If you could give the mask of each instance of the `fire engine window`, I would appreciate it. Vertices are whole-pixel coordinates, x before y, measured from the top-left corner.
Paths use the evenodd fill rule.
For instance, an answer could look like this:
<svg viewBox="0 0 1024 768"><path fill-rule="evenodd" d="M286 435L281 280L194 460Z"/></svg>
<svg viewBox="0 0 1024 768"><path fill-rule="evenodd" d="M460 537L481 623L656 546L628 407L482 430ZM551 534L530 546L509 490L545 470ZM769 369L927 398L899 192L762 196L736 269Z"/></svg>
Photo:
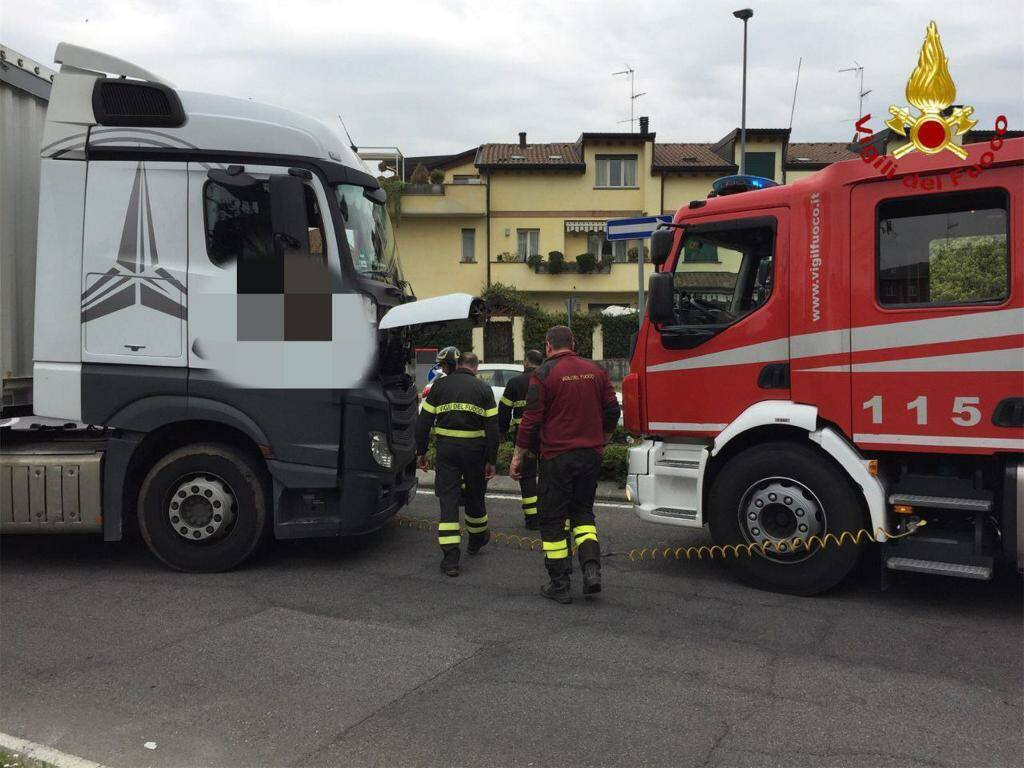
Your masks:
<svg viewBox="0 0 1024 768"><path fill-rule="evenodd" d="M772 226L738 226L734 229L702 232L688 231L684 240L684 258L679 260L674 277L676 315L679 325L729 325L765 304L771 293L775 232Z"/></svg>
<svg viewBox="0 0 1024 768"><path fill-rule="evenodd" d="M877 215L877 235L878 300L884 306L945 305L1003 301L1009 294L1008 197L1004 190L988 189L890 200L880 203Z"/></svg>

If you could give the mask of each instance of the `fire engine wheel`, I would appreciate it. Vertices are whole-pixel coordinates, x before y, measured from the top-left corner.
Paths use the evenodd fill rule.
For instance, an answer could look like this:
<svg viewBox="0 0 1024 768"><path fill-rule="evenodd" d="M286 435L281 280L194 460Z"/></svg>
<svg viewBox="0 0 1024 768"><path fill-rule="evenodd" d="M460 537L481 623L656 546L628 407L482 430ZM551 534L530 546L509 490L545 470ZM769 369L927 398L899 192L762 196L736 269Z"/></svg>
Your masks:
<svg viewBox="0 0 1024 768"><path fill-rule="evenodd" d="M788 543L795 538L823 537L830 532L838 536L843 531L857 532L863 525L863 513L850 481L840 470L811 447L793 443L777 442L750 448L731 458L715 479L708 501L708 519L712 537L716 544L758 543L771 545L771 551L725 558L728 568L744 582L761 589L799 595L810 595L827 591L844 579L856 564L861 549L853 544L807 550L801 547L795 550Z"/></svg>
<svg viewBox="0 0 1024 768"><path fill-rule="evenodd" d="M264 539L267 529L268 493L263 471L256 461L237 449L227 445L213 444L196 444L176 449L158 461L147 474L140 491L137 508L140 532L153 554L171 568L191 572L217 572L234 568L249 557Z"/></svg>

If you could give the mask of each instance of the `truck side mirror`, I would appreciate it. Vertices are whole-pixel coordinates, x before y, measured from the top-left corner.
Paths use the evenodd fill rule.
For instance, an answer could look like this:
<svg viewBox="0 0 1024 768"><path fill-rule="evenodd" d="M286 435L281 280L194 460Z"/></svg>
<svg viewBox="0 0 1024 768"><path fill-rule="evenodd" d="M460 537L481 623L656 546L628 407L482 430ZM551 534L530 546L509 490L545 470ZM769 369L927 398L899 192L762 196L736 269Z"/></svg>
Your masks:
<svg viewBox="0 0 1024 768"><path fill-rule="evenodd" d="M301 179L288 175L272 175L269 181L271 219L275 250L308 252L309 230L304 185Z"/></svg>
<svg viewBox="0 0 1024 768"><path fill-rule="evenodd" d="M674 276L670 273L653 273L649 279L648 308L648 315L651 322L658 325L674 325L676 321L676 315L674 305Z"/></svg>
<svg viewBox="0 0 1024 768"><path fill-rule="evenodd" d="M671 252L675 236L675 229L659 229L652 232L651 243L651 260L653 264L659 266L665 263L668 259Z"/></svg>

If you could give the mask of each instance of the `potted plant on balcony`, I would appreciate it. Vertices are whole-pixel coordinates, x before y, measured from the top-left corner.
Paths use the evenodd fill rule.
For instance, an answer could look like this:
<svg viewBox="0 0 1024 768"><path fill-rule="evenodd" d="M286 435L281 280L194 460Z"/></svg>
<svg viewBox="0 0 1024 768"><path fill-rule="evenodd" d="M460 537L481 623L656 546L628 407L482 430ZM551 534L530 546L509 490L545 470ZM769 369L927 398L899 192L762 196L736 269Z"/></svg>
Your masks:
<svg viewBox="0 0 1024 768"><path fill-rule="evenodd" d="M530 254L526 260L528 264L535 272L539 271L543 263L543 257L539 254Z"/></svg>
<svg viewBox="0 0 1024 768"><path fill-rule="evenodd" d="M565 267L565 258L563 253L559 251L551 251L548 255L547 265L549 274L558 274L564 271Z"/></svg>
<svg viewBox="0 0 1024 768"><path fill-rule="evenodd" d="M578 272L583 273L593 273L597 266L597 259L594 254L588 252L580 254L576 257L576 261Z"/></svg>
<svg viewBox="0 0 1024 768"><path fill-rule="evenodd" d="M628 262L633 264L637 263L639 256L639 248L635 246L627 249L627 258Z"/></svg>
<svg viewBox="0 0 1024 768"><path fill-rule="evenodd" d="M610 272L613 261L613 256L609 253L603 253L598 262L597 267L598 271L605 273Z"/></svg>

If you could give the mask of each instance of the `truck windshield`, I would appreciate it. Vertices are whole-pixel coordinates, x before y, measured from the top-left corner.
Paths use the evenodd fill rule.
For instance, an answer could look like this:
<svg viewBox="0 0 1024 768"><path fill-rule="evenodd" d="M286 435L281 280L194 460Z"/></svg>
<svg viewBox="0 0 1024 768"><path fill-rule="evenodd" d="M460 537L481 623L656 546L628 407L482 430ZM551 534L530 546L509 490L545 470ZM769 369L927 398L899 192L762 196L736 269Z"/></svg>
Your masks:
<svg viewBox="0 0 1024 768"><path fill-rule="evenodd" d="M336 197L343 219L349 249L354 266L358 273L366 277L390 283L402 287L404 282L392 225L385 205L373 202L365 197L363 187L349 184L339 184L334 187Z"/></svg>
<svg viewBox="0 0 1024 768"><path fill-rule="evenodd" d="M769 226L748 226L700 233L697 227L687 230L674 275L674 306L678 325L728 325L761 306L772 292L774 230Z"/></svg>

